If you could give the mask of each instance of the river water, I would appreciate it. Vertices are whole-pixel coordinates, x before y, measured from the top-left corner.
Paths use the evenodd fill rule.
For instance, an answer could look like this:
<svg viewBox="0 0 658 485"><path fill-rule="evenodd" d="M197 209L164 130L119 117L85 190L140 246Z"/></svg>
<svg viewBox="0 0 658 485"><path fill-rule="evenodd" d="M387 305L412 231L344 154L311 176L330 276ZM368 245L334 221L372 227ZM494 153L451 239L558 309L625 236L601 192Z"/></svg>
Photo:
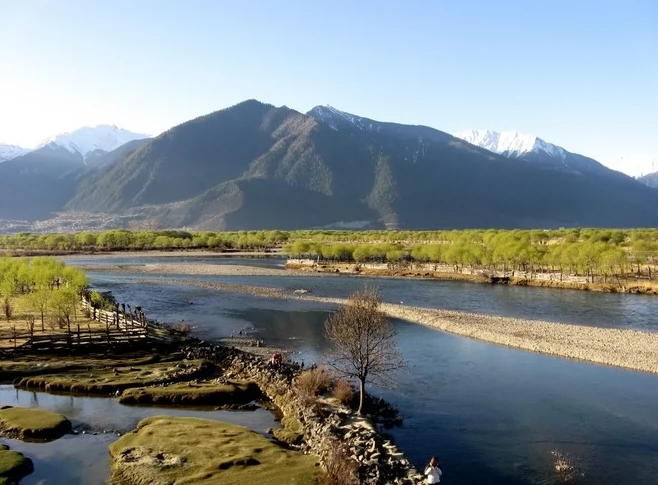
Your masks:
<svg viewBox="0 0 658 485"><path fill-rule="evenodd" d="M395 389L371 389L397 405L405 417L404 426L390 430L398 445L418 467L423 467L431 455L437 455L443 465L445 482L453 484L620 484L655 485L658 474L658 415L654 412L658 396L658 376L505 348L456 336L402 321L395 321L399 345L408 364ZM588 325L658 331L658 298L549 289L481 285L436 281L313 276L304 277L280 276L180 276L180 278L292 289L304 287L321 296L346 296L366 283L378 287L386 301L416 305ZM322 364L326 347L321 326L333 307L311 302L272 300L190 286L135 283L139 279L160 279L155 276L90 272L92 284L99 289L113 291L119 301L143 306L149 317L170 322L184 320L193 324L199 336L209 339L228 336L241 330L296 351L293 358ZM59 411L76 419L76 408L93 410L80 415L80 422L93 424L101 415L129 429L143 416L109 399L92 399L93 405L77 404L71 410ZM23 483L93 483L82 481L35 481L41 467L54 466L57 446L12 443L19 451L28 446L29 455L37 458L35 474ZM108 435L65 437L82 449L99 451L82 460L78 467L108 465L99 457L107 451ZM201 262L279 266L282 261L197 258L185 259ZM61 398L38 394L40 406L58 410L59 404L43 400ZM10 389L0 389L1 404L11 404L8 396L21 395ZM155 262L152 258L122 258L120 264ZM75 260L75 264L114 263L118 260ZM259 432L270 426L271 416L264 412ZM566 473L555 468L561 456L569 466ZM71 453L71 459L81 461L81 453ZM166 258L165 262L180 262L184 259ZM233 419L241 413L229 413Z"/></svg>

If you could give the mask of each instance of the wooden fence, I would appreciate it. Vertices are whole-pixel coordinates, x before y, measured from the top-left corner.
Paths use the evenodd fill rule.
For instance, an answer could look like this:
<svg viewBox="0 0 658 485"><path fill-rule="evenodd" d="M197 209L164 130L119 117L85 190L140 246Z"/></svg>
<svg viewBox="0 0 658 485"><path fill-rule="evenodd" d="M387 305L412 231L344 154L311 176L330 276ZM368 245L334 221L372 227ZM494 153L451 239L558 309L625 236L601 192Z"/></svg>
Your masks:
<svg viewBox="0 0 658 485"><path fill-rule="evenodd" d="M46 335L30 333L15 333L10 336L0 337L0 354L20 353L24 352L43 351L71 350L99 346L105 347L131 345L146 340L148 332L148 322L143 311L138 307L133 311L128 305L128 312L125 305L116 305L115 311L110 311L94 308L92 304L83 297L81 303L84 312L92 319L105 324L105 328L92 330L89 326L86 330L76 322L63 332Z"/></svg>
<svg viewBox="0 0 658 485"><path fill-rule="evenodd" d="M125 305L118 305L114 311L103 310L94 308L90 302L83 298L82 303L83 310L89 313L90 318L97 321L106 323L106 327L112 327L118 330L132 330L138 328L146 328L148 324L146 316L139 306L134 311L129 307L127 312Z"/></svg>

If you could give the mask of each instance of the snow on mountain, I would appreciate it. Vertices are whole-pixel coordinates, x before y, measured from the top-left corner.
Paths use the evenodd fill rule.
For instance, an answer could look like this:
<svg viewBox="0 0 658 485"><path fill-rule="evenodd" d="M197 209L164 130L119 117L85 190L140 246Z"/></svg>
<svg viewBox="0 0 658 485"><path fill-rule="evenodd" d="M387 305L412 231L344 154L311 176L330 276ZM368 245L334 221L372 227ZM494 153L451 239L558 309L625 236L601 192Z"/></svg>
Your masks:
<svg viewBox="0 0 658 485"><path fill-rule="evenodd" d="M84 127L72 132L55 135L41 142L37 148L41 148L46 146L61 147L72 153L79 153L85 159L94 152L98 150L105 152L109 152L131 141L140 139L149 138L149 135L131 132L113 125L100 125L93 127Z"/></svg>
<svg viewBox="0 0 658 485"><path fill-rule="evenodd" d="M457 133L456 132L455 136L468 142L494 152L510 157L519 157L530 152L543 152L553 157L566 158L567 152L562 148L547 142L533 135L511 131L497 132L489 130L469 130Z"/></svg>
<svg viewBox="0 0 658 485"><path fill-rule="evenodd" d="M374 128L372 121L349 113L338 110L328 105L324 106L317 106L310 110L307 114L327 124L335 130L337 130L339 123L352 125L360 130L373 130Z"/></svg>
<svg viewBox="0 0 658 485"><path fill-rule="evenodd" d="M0 144L0 163L15 158L24 154L30 151L30 150L20 147L14 145L10 145Z"/></svg>

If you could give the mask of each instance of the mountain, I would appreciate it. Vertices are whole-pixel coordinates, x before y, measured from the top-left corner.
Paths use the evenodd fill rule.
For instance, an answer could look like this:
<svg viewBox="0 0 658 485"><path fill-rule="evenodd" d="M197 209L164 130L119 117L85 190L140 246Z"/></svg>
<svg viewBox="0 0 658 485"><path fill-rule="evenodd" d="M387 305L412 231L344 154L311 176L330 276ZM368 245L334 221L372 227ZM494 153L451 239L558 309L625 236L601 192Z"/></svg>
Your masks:
<svg viewBox="0 0 658 485"><path fill-rule="evenodd" d="M84 167L82 157L56 145L48 145L18 157L4 162L0 166L0 178L3 182L3 187L0 193L0 219L24 219L28 220L48 218L55 211L60 210L75 191L75 183L71 177L72 173Z"/></svg>
<svg viewBox="0 0 658 485"><path fill-rule="evenodd" d="M0 219L14 219L25 220L48 219L56 212L61 211L78 190L78 186L104 166L125 158L149 140L132 140L109 153L99 150L88 154L86 162L79 151L72 151L55 143L49 143L35 150L0 164L0 180L12 181L5 185L0 193Z"/></svg>
<svg viewBox="0 0 658 485"><path fill-rule="evenodd" d="M469 130L455 134L455 136L475 145L510 158L542 165L546 168L580 174L586 173L617 177L628 177L620 173L609 169L597 161L582 155L572 153L559 146L549 143L533 135L511 131L497 132L489 130Z"/></svg>
<svg viewBox="0 0 658 485"><path fill-rule="evenodd" d="M13 145L1 144L0 142L0 163L15 158L24 154L30 150L17 146Z"/></svg>
<svg viewBox="0 0 658 485"><path fill-rule="evenodd" d="M633 179L603 168L590 159L553 150L563 162L532 162L533 150L524 153L525 163L484 149L433 128L376 121L324 106L315 107L306 114L252 100L181 124L77 178L78 184L65 210L119 214L158 220L161 227L183 227L222 230L245 230L271 228L353 227L417 229L487 227L510 228L547 228L565 226L632 227L658 226L658 193Z"/></svg>
<svg viewBox="0 0 658 485"><path fill-rule="evenodd" d="M58 146L74 154L79 154L84 161L91 157L110 152L123 145L134 140L149 138L149 135L135 133L118 127L113 125L100 125L93 127L83 127L72 132L55 135L48 138L40 143L38 148Z"/></svg>
<svg viewBox="0 0 658 485"><path fill-rule="evenodd" d="M658 189L658 172L654 172L650 174L648 174L638 178L639 181L650 187Z"/></svg>

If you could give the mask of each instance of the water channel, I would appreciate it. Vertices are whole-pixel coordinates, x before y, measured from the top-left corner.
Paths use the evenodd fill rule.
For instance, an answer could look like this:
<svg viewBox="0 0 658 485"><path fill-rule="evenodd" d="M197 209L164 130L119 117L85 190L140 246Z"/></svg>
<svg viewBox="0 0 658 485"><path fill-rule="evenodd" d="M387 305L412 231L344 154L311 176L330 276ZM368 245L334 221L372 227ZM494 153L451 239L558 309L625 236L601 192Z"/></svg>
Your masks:
<svg viewBox="0 0 658 485"><path fill-rule="evenodd" d="M399 344L408 364L395 389L372 389L397 405L405 416L404 426L390 430L399 446L420 468L435 453L443 463L445 483L458 484L617 484L621 483L654 484L658 475L658 416L654 411L658 396L658 376L580 362L491 345L397 320ZM318 276L298 277L286 276L179 276L179 278L288 288L306 287L321 296L346 296L366 282L379 288L386 301L424 306L590 325L658 331L658 298L549 289L477 285L451 282ZM212 339L246 329L254 336L295 350L294 358L322 363L325 349L321 325L333 307L310 302L259 299L250 295L221 292L197 287L134 283L145 275L90 272L93 286L114 292L119 301L144 306L151 318L172 322L184 320L193 324L201 337ZM68 446L29 444L11 441L10 445L34 458L37 471L22 484L101 483L82 479L58 481L51 476L73 461L80 470L100 469L89 476L106 476L107 445L112 435L85 435L63 438ZM9 387L0 389L1 404L37 405L56 410L87 425L129 430L144 415L175 411L125 407L110 399L68 397L16 392ZM279 266L282 261L207 259L205 263ZM249 416L250 427L263 433L271 424L272 416L263 411L255 428ZM573 466L571 474L559 473L554 466L561 455ZM218 420L241 419L242 413L212 413ZM154 262L146 258L124 258L119 264ZM93 264L94 260L74 260L75 264ZM103 259L101 264L112 264L116 260ZM185 260L168 258L166 262L181 262ZM176 410L185 416L190 411Z"/></svg>

